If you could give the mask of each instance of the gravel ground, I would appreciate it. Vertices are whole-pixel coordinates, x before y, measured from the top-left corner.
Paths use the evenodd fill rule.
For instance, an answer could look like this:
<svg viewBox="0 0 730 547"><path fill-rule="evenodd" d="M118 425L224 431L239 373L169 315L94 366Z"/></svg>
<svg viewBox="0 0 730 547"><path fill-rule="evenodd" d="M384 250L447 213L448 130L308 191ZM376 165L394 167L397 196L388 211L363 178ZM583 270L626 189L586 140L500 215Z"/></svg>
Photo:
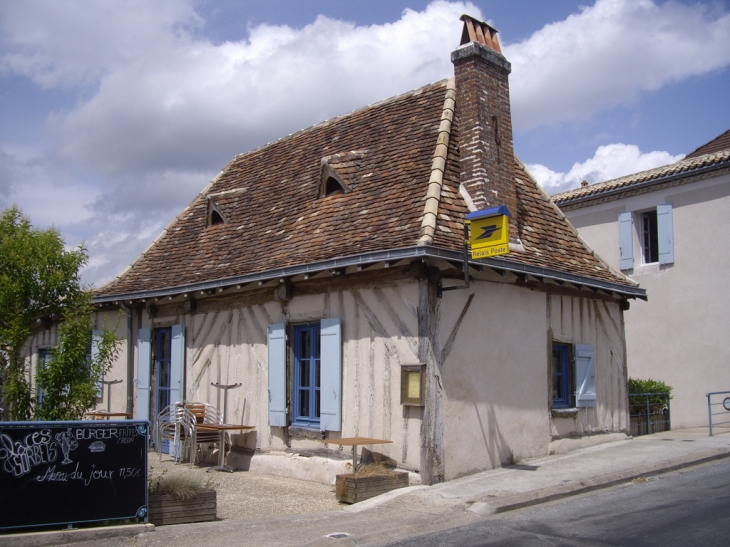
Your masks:
<svg viewBox="0 0 730 547"><path fill-rule="evenodd" d="M216 485L217 497L217 518L227 520L310 513L337 510L347 506L335 500L334 486L312 482L240 471L231 473L214 471L207 472L208 467L195 465L192 469L189 464L176 464L169 456L163 455L161 462L157 453L150 452L149 457L150 476L152 480L164 472L168 475L177 474L195 474L201 477L204 482L211 481Z"/></svg>

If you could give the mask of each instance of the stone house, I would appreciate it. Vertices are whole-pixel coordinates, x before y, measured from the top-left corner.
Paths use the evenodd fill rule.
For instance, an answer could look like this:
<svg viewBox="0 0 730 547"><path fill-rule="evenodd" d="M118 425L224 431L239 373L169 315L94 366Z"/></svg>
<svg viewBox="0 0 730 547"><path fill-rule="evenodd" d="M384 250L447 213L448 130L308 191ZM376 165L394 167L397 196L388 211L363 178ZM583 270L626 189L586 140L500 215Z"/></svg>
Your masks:
<svg viewBox="0 0 730 547"><path fill-rule="evenodd" d="M673 428L706 426L708 422L707 393L730 390L730 347L726 341L726 310L730 304L722 289L722 281L730 263L730 253L723 243L726 233L730 238L730 199L730 129L673 164L557 194L552 198L587 242L612 265L645 287L651 297L648 302L637 301L625 318L630 377L661 380L673 387L674 398L671 402L671 422Z"/></svg>
<svg viewBox="0 0 730 547"><path fill-rule="evenodd" d="M211 384L230 385L227 422L255 425L255 432L234 439L259 453L323 454L317 440L361 436L391 440L392 444L371 447L430 484L531 457L625 436L628 427L624 317L628 299L645 298L645 291L590 250L513 153L508 78L511 64L502 56L495 29L466 15L461 45L452 53L455 76L340 116L235 157L127 270L95 293L99 323L125 309L128 321L118 329L128 342L111 377L125 381L115 386L114 404L138 417L151 419L166 403L184 399L224 406L223 391ZM468 213L503 206L509 210L509 254L485 258L464 258L464 221ZM334 454L338 447L329 443L324 452Z"/></svg>

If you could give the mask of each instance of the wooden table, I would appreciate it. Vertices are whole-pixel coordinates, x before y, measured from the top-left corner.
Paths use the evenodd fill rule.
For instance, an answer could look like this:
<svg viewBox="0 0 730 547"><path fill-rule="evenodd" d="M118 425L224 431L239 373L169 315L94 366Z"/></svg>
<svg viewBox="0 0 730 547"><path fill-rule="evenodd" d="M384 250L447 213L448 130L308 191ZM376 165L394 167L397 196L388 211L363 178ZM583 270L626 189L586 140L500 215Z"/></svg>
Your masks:
<svg viewBox="0 0 730 547"><path fill-rule="evenodd" d="M196 429L206 431L220 431L220 436L219 461L218 465L210 468L206 471L216 470L221 471L233 472L233 469L225 465L225 435L227 431L244 430L251 430L256 428L253 426L248 426L232 424L224 424L205 423L201 424L196 424Z"/></svg>
<svg viewBox="0 0 730 547"><path fill-rule="evenodd" d="M319 442L325 444L335 444L341 446L352 446L353 450L353 474L357 469L357 446L362 445L388 444L394 442L389 440L377 439L362 437L354 437L350 438L330 439L315 439Z"/></svg>
<svg viewBox="0 0 730 547"><path fill-rule="evenodd" d="M103 419L107 419L115 417L119 417L125 419L129 419L133 416L129 413L119 412L93 411L83 413L83 417L89 419L97 419L95 420Z"/></svg>

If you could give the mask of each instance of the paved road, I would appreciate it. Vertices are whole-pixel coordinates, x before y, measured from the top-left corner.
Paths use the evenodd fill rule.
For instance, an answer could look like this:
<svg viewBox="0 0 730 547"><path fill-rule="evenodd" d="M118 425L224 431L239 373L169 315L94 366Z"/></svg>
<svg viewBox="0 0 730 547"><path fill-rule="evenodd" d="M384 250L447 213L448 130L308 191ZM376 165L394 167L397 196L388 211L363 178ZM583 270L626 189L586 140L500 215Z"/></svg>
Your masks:
<svg viewBox="0 0 730 547"><path fill-rule="evenodd" d="M730 460L651 478L645 482L637 482L610 490L500 516L496 516L475 524L390 544L390 547L513 547L585 547L622 546L641 547L730 546Z"/></svg>

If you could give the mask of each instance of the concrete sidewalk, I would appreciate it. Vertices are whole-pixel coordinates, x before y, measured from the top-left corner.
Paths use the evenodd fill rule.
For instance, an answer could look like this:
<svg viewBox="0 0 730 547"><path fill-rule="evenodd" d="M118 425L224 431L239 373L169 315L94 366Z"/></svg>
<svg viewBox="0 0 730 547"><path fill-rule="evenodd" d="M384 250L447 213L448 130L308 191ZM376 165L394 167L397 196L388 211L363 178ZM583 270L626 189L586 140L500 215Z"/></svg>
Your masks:
<svg viewBox="0 0 730 547"><path fill-rule="evenodd" d="M9 547L71 544L169 546L182 547L246 545L294 546L335 545L383 545L394 541L476 522L490 515L624 483L639 477L645 477L723 458L730 457L730 431L724 430L709 438L707 428L669 432L599 445L562 455L532 460L519 465L484 472L429 487L419 486L402 489L334 512L160 527L126 527L93 530L0 536L0 543Z"/></svg>
<svg viewBox="0 0 730 547"><path fill-rule="evenodd" d="M468 510L484 515L511 510L626 482L638 477L654 475L730 456L730 430L709 438L707 427L667 432L599 445L562 455L532 460L524 464L489 471L433 486L429 490L429 495L436 495L465 504Z"/></svg>

